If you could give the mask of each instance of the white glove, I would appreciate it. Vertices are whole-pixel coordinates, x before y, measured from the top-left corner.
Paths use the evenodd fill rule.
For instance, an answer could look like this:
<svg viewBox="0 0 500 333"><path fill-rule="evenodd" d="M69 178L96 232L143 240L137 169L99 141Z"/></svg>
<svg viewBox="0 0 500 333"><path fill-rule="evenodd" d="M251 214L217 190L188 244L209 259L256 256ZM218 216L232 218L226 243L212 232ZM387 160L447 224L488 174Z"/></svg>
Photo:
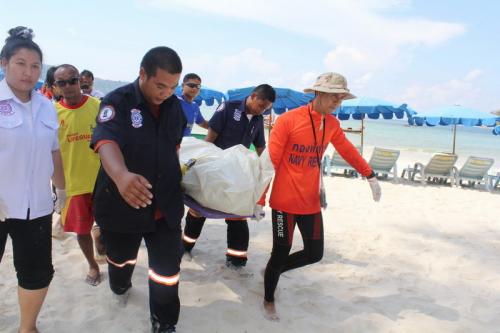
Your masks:
<svg viewBox="0 0 500 333"><path fill-rule="evenodd" d="M5 220L7 217L8 219L7 211L7 207L3 200L0 197L0 222L6 221Z"/></svg>
<svg viewBox="0 0 500 333"><path fill-rule="evenodd" d="M250 219L254 220L259 221L265 217L265 213L263 210L263 206L259 204L255 204L257 205L254 208L254 216Z"/></svg>
<svg viewBox="0 0 500 333"><path fill-rule="evenodd" d="M54 204L54 209L56 213L60 214L65 205L66 201L66 191L63 189L57 189L56 187L56 196L57 196L56 200Z"/></svg>
<svg viewBox="0 0 500 333"><path fill-rule="evenodd" d="M375 177L371 177L373 178L367 179L367 180L370 186L371 192L372 192L373 200L377 202L380 201L381 195L381 188L379 184L378 179Z"/></svg>

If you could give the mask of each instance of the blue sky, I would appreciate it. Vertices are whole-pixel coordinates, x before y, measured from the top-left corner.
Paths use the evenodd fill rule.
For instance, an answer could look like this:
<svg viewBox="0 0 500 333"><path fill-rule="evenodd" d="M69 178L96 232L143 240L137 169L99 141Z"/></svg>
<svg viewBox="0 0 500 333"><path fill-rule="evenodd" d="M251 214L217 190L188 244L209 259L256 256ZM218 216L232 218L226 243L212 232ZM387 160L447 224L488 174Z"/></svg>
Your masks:
<svg viewBox="0 0 500 333"><path fill-rule="evenodd" d="M30 26L36 33L35 39L44 50L46 64L72 63L80 69L90 69L100 78L131 81L137 76L140 59L151 46L166 45L174 48L182 58L185 72L196 72L202 76L204 85L221 90L265 83L300 90L310 85L321 72L331 71L342 73L347 77L352 93L361 96L370 96L408 104L419 112L435 107L456 104L477 108L485 112L500 109L500 44L497 39L500 32L500 2L484 0L470 1L461 0L421 1L389 0L313 0L307 1L261 0L245 1L213 0L142 0L102 1L4 1L1 8L0 33L18 25Z"/></svg>

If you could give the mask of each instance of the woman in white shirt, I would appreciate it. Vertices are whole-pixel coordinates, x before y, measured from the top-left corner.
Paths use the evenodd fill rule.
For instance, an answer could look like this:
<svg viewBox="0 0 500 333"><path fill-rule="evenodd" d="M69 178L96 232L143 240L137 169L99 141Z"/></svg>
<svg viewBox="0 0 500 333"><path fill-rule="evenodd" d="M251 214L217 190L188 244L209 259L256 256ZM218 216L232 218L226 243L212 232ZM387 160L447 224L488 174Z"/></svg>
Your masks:
<svg viewBox="0 0 500 333"><path fill-rule="evenodd" d="M32 30L24 27L10 29L9 35L0 54L1 64L5 77L0 83L0 262L3 255L8 235L12 241L14 263L18 280L18 294L20 309L20 325L19 332L37 332L36 320L54 273L51 255L51 218L53 210L50 182L51 178L56 188L64 189L64 179L57 137L58 122L56 112L51 102L33 89L41 74L42 62L42 53L38 45L32 41Z"/></svg>

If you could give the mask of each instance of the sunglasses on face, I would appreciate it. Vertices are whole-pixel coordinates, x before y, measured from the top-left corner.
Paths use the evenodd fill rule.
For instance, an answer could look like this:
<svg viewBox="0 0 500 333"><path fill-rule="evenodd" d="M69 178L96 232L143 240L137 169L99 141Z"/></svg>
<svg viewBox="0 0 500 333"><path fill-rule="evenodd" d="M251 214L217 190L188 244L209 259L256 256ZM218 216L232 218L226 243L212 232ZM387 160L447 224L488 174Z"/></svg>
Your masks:
<svg viewBox="0 0 500 333"><path fill-rule="evenodd" d="M194 88L199 89L201 88L201 84L191 83L186 83L184 84L190 88Z"/></svg>
<svg viewBox="0 0 500 333"><path fill-rule="evenodd" d="M79 82L79 78L77 77L72 78L67 80L58 80L54 82L56 86L62 88L66 86L67 85L74 85L78 83Z"/></svg>

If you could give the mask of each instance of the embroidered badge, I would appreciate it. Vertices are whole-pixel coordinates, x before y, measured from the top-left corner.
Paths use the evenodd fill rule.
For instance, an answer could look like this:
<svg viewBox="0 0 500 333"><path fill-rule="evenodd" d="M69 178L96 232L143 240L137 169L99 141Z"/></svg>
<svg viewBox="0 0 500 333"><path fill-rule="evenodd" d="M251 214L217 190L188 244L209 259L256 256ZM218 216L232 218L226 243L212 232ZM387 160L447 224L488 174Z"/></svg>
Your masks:
<svg viewBox="0 0 500 333"><path fill-rule="evenodd" d="M240 121L242 113L239 109L235 109L235 111L233 117L235 121Z"/></svg>
<svg viewBox="0 0 500 333"><path fill-rule="evenodd" d="M136 109L130 109L131 115L132 126L135 128L139 128L142 127L143 123L143 117L141 113L141 110Z"/></svg>
<svg viewBox="0 0 500 333"><path fill-rule="evenodd" d="M100 111L97 118L97 121L101 123L104 122L106 122L114 118L115 114L115 110L114 110L113 106L109 105L105 105Z"/></svg>
<svg viewBox="0 0 500 333"><path fill-rule="evenodd" d="M0 116L10 116L14 115L14 112L10 104L6 101L0 101Z"/></svg>

